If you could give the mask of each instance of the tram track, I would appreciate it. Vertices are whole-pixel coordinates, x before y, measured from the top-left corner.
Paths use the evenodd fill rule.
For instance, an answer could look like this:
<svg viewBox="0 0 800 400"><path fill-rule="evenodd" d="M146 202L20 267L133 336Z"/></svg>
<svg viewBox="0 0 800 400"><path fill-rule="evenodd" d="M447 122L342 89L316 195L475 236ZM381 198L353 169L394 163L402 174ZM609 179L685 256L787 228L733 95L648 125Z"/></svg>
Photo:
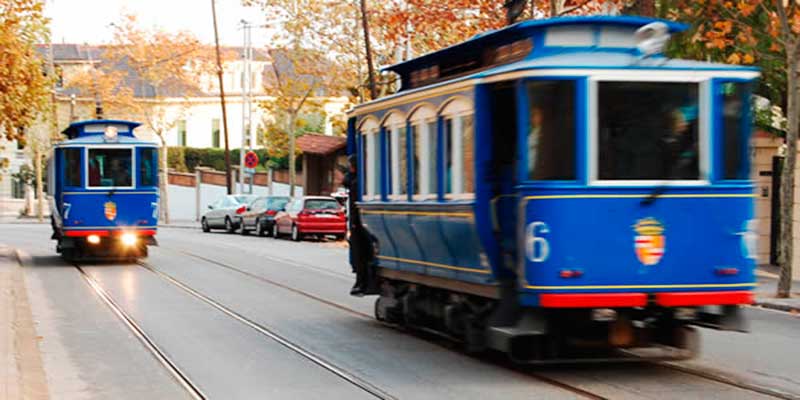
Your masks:
<svg viewBox="0 0 800 400"><path fill-rule="evenodd" d="M242 275L307 298L343 312L371 321L376 321L373 316L332 301L327 300L303 290L292 287L262 276L245 271L228 264L199 255L179 250L170 250L184 255L195 258ZM508 361L490 360L483 360L508 369L525 377L534 379L538 381L564 390L584 398L596 400L607 400L608 398L562 381L557 380L532 371L525 371L517 365L510 365ZM195 291L166 273L158 270L146 263L142 262L138 264L174 283L185 287L189 290ZM422 331L440 338L445 336L436 332ZM472 357L461 350L455 349L466 356ZM397 328L387 323L382 325Z"/></svg>
<svg viewBox="0 0 800 400"><path fill-rule="evenodd" d="M705 380L762 395L784 400L800 400L800 395L794 394L752 383L745 382L741 379L728 376L716 371L707 371L695 367L679 365L672 362L643 360L639 361L656 367L673 371ZM273 286L280 288L353 315L370 320L376 320L372 316L342 304L325 299L301 289L295 288L257 274L246 271L226 263L186 251L185 250L169 250L187 256L192 257ZM517 365L512 365L495 360L490 360L493 364L511 369L525 376L530 377L585 397L595 399L605 399L606 397L591 392L562 381L548 377L539 373L525 370ZM293 261L289 264L317 271L322 270L331 275L331 271ZM289 262L279 257L267 257L277 262ZM441 339L441 334L435 335Z"/></svg>
<svg viewBox="0 0 800 400"><path fill-rule="evenodd" d="M100 284L97 280L88 273L87 273L79 264L73 264L87 283L101 301L107 305L112 311L129 329L144 346L157 360L187 392L193 399L200 400L209 399L198 386L190 380L186 374L179 368L157 344L122 307L117 304L111 296Z"/></svg>

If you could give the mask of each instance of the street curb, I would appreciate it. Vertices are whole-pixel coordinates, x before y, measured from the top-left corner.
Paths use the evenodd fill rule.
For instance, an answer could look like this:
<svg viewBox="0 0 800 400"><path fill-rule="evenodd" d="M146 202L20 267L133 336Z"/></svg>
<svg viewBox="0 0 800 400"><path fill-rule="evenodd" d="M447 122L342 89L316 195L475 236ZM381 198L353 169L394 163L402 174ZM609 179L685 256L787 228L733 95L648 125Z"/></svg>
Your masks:
<svg viewBox="0 0 800 400"><path fill-rule="evenodd" d="M165 225L158 225L159 228L167 228L186 229L200 229L200 225L196 226L178 225L174 225L169 224Z"/></svg>
<svg viewBox="0 0 800 400"><path fill-rule="evenodd" d="M769 302L763 302L757 301L752 304L756 306L768 309L792 313L800 313L800 306L794 306L788 305Z"/></svg>

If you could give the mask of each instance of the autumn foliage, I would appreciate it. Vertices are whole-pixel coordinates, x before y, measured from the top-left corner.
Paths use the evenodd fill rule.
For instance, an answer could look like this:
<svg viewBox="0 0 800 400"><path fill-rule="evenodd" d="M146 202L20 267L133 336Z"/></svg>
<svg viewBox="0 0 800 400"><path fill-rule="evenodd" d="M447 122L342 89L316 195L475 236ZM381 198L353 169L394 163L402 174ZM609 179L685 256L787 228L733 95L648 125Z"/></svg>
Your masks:
<svg viewBox="0 0 800 400"><path fill-rule="evenodd" d="M38 0L0 0L0 48L2 52L0 59L0 136L11 140L23 137L20 128L29 126L47 106L47 98L50 81L45 75L46 71L44 61L36 52L35 45L47 41L46 19L43 14L44 1Z"/></svg>

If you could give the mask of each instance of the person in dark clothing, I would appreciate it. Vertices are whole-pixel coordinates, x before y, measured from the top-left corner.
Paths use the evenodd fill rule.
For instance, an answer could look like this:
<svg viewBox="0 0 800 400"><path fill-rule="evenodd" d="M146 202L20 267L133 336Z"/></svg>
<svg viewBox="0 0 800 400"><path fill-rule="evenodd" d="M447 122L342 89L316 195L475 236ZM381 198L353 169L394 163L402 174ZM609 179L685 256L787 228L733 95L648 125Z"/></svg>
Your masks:
<svg viewBox="0 0 800 400"><path fill-rule="evenodd" d="M357 158L354 154L348 157L348 171L344 179L344 184L348 187L349 193L348 201L349 205L349 227L350 231L349 242L349 256L351 265L356 275L356 281L349 294L356 296L362 296L366 294L374 294L378 293L375 283L374 272L374 258L372 242L372 237L363 225L356 201L359 191L357 168Z"/></svg>

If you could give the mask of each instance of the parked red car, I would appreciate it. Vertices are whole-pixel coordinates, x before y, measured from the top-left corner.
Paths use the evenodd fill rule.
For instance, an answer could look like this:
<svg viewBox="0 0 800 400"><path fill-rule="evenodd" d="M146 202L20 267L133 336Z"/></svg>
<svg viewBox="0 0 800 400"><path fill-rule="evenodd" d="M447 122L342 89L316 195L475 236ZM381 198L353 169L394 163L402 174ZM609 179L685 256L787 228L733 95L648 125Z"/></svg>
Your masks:
<svg viewBox="0 0 800 400"><path fill-rule="evenodd" d="M346 219L344 209L333 197L319 196L305 196L288 202L285 208L277 213L273 227L273 237L277 238L282 234L289 234L294 241L301 241L305 236L314 235L320 236L333 235L339 240L344 239L346 232Z"/></svg>

